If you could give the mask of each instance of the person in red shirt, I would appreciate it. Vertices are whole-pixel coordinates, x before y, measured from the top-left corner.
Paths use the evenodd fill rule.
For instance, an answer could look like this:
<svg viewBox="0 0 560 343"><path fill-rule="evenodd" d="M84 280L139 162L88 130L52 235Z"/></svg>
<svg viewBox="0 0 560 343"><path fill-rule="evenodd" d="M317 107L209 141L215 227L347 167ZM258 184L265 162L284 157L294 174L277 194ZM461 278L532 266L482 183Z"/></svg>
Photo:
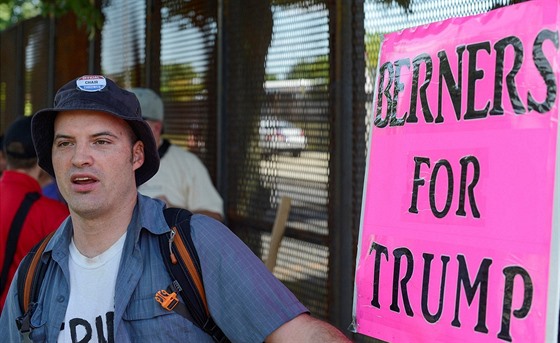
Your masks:
<svg viewBox="0 0 560 343"><path fill-rule="evenodd" d="M0 265L2 269L0 277L0 310L4 305L5 299L12 279L19 264L29 250L45 236L56 229L69 214L68 208L63 203L46 197L41 194L41 187L38 181L42 171L38 164L37 156L33 144L31 133L31 117L22 117L17 119L9 126L4 135L4 152L6 156L7 166L0 179ZM36 193L36 199L31 204L21 226L19 237L9 237L14 219L28 193Z"/></svg>

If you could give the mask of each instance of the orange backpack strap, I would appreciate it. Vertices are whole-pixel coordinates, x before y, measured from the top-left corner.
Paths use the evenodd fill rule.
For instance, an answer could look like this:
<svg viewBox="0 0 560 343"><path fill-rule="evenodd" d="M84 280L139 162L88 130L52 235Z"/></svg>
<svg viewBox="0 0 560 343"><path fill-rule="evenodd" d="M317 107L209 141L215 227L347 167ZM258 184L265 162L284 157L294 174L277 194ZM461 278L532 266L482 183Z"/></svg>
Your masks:
<svg viewBox="0 0 560 343"><path fill-rule="evenodd" d="M160 245L164 262L173 281L168 290L161 290L156 293L156 300L165 308L176 312L186 317L210 335L217 342L224 343L229 341L214 321L209 312L203 281L199 258L191 236L190 220L192 213L184 209L174 208L165 208L164 215L167 223L171 230L169 234L160 236ZM177 300L177 293L183 299L185 306Z"/></svg>
<svg viewBox="0 0 560 343"><path fill-rule="evenodd" d="M20 264L17 277L18 297L20 307L23 315L17 319L17 324L19 329L22 334L29 334L31 330L30 320L33 313L44 276L49 262L45 262L41 261L41 257L48 243L55 233L54 231L49 234L33 247Z"/></svg>

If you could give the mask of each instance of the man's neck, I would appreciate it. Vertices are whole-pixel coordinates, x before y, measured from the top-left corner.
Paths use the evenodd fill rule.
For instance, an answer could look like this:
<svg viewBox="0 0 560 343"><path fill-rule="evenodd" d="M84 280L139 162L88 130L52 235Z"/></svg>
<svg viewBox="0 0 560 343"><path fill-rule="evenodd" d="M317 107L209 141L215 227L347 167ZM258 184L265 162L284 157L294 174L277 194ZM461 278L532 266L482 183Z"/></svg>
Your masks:
<svg viewBox="0 0 560 343"><path fill-rule="evenodd" d="M128 205L124 208L120 207L109 213L102 215L91 217L87 217L81 216L70 210L72 219L74 240L75 245L82 255L92 258L102 253L112 246L126 231L131 220L136 201Z"/></svg>

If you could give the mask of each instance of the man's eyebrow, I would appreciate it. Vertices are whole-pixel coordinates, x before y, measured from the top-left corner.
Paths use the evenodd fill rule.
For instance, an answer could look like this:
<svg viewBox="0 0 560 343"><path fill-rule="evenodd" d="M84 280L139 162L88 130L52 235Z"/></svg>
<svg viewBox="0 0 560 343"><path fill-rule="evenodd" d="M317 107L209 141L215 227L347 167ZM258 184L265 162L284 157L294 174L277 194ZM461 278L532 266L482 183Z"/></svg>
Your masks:
<svg viewBox="0 0 560 343"><path fill-rule="evenodd" d="M117 135L109 131L103 131L94 134L90 137L96 138L104 136L108 136L116 138L120 138ZM55 134L54 139L54 140L59 139L70 139L74 137L75 136L64 134Z"/></svg>
<svg viewBox="0 0 560 343"><path fill-rule="evenodd" d="M53 140L62 139L68 139L72 138L72 136L64 134L55 134L53 138Z"/></svg>
<svg viewBox="0 0 560 343"><path fill-rule="evenodd" d="M110 131L103 131L92 135L92 137L96 138L98 137L105 136L109 136L115 138L119 138L119 136Z"/></svg>

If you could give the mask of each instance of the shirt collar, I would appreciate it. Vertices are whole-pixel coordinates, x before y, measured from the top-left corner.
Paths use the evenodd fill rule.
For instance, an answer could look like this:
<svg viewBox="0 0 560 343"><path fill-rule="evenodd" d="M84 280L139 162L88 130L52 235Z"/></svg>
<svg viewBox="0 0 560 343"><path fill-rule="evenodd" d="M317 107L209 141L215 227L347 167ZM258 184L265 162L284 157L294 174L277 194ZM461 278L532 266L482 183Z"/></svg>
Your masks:
<svg viewBox="0 0 560 343"><path fill-rule="evenodd" d="M170 231L170 229L165 220L163 213L165 202L142 195L138 193L138 200L133 212L131 220L127 229L127 241L134 237L134 242L138 241L142 229L146 229L153 234L158 235ZM45 251L56 250L60 249L67 253L73 230L71 217L69 216L61 225L47 246Z"/></svg>

